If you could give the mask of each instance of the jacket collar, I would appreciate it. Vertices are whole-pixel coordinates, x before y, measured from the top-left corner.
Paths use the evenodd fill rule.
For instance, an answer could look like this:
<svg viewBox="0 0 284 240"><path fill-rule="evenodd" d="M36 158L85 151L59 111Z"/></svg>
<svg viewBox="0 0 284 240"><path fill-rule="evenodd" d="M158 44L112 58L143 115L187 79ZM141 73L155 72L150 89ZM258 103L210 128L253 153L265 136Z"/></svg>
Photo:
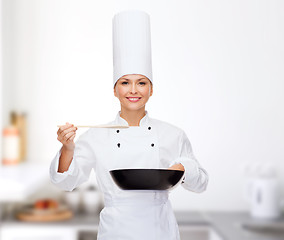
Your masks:
<svg viewBox="0 0 284 240"><path fill-rule="evenodd" d="M121 125L127 125L127 126L129 125L127 121L121 117L120 116L121 112L120 110L117 114L115 121L116 124ZM145 116L140 120L139 125L140 126L144 126L148 124L149 120L149 116L148 111L145 111Z"/></svg>

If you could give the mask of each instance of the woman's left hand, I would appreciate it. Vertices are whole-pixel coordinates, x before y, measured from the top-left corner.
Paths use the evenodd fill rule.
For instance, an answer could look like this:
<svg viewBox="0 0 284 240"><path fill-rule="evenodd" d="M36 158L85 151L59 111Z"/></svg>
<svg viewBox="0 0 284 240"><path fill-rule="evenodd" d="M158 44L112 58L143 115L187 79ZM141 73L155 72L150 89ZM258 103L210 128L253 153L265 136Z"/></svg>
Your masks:
<svg viewBox="0 0 284 240"><path fill-rule="evenodd" d="M168 168L168 169L173 170L178 170L185 171L184 166L183 165L179 163L180 164L176 164Z"/></svg>

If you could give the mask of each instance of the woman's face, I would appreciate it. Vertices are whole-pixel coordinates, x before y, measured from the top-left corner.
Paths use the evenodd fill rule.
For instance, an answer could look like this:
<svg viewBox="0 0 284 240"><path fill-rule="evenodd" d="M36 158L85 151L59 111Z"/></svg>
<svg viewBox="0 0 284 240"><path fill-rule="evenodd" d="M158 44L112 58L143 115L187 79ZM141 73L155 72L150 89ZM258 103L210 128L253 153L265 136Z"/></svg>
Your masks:
<svg viewBox="0 0 284 240"><path fill-rule="evenodd" d="M142 75L138 74L129 74L123 76L117 81L115 86L114 89L114 95L119 99L122 108L125 108L129 110L139 110L139 109L144 107L153 92L152 85L149 79Z"/></svg>

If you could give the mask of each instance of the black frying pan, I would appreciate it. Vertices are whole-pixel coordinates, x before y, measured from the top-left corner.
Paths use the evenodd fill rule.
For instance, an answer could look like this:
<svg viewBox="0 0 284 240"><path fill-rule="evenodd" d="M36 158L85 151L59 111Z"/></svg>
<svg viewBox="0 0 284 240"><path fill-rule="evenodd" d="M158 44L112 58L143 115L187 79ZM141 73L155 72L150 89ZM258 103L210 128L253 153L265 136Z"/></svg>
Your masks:
<svg viewBox="0 0 284 240"><path fill-rule="evenodd" d="M171 188L179 182L185 171L165 169L117 169L115 170L111 170L110 173L114 181L121 189L126 190L166 190Z"/></svg>

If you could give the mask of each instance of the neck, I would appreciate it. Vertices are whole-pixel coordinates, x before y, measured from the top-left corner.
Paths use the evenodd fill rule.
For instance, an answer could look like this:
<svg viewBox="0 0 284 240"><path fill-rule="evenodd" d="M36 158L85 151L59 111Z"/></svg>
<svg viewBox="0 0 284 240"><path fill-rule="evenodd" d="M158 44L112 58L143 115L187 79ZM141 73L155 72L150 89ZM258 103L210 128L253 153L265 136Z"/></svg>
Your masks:
<svg viewBox="0 0 284 240"><path fill-rule="evenodd" d="M128 122L129 126L139 126L140 120L146 115L145 108L142 108L138 110L132 111L134 110L130 110L124 109L122 107L121 111L120 116Z"/></svg>

